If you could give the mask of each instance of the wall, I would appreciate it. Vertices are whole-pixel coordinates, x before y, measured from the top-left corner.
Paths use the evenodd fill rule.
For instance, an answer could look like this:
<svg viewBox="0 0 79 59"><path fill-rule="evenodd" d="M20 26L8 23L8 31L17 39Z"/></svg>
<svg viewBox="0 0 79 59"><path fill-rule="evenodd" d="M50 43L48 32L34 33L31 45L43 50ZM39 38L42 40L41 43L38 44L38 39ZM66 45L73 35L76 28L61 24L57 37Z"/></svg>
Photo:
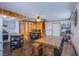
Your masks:
<svg viewBox="0 0 79 59"><path fill-rule="evenodd" d="M55 20L57 21L45 22L45 26L46 36L60 36L61 30L62 23L63 24L67 24L71 21L67 20Z"/></svg>
<svg viewBox="0 0 79 59"><path fill-rule="evenodd" d="M42 21L38 22L32 22L34 23L30 22L25 22L23 25L24 29L23 33L26 40L27 39L31 37L29 36L30 34L30 31L31 33L33 29L40 29L41 31L41 36L43 36L44 32L44 22Z"/></svg>
<svg viewBox="0 0 79 59"><path fill-rule="evenodd" d="M77 21L78 19L77 23L77 27L75 27L72 23L72 29L71 27L72 31L73 35L72 34L72 39L71 39L74 46L78 55L79 55L79 3L77 3Z"/></svg>

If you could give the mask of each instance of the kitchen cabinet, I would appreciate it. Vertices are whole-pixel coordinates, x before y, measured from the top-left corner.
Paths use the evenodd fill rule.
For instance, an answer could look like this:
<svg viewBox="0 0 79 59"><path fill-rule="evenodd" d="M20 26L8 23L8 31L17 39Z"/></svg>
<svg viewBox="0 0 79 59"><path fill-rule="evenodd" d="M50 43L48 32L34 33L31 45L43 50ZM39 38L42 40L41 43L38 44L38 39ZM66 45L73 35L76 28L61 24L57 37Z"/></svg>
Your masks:
<svg viewBox="0 0 79 59"><path fill-rule="evenodd" d="M3 45L5 45L5 48L7 48L7 44L6 46L5 43L10 43L9 34L12 33L19 33L19 22L18 18L9 16L3 17L6 16L1 14L0 17L0 55L5 55L4 51L3 53L4 48ZM6 51L8 50L4 50Z"/></svg>
<svg viewBox="0 0 79 59"><path fill-rule="evenodd" d="M2 30L3 32L3 26L2 28L3 23L2 18L3 20L2 15L0 15L0 56L4 55L3 54L3 37L2 34L3 36Z"/></svg>

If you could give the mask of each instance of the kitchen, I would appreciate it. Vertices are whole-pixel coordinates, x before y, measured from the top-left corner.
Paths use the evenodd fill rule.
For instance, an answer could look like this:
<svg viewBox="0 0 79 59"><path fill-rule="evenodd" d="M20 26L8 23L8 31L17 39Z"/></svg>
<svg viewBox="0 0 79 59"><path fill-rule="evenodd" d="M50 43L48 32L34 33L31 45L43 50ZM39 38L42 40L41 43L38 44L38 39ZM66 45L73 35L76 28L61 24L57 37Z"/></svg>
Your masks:
<svg viewBox="0 0 79 59"><path fill-rule="evenodd" d="M27 8L27 10L25 12L27 11L27 13L28 15L21 14L23 11L19 10L20 8L16 10L17 5L19 4L20 5L21 4L21 7L23 7L24 6L23 3L15 3L15 5L12 3L13 5L11 5L11 3L0 3L2 5L0 6L1 8L0 8L0 28L1 30L0 31L1 32L1 35L0 36L2 38L0 42L1 44L0 45L1 45L0 47L2 47L2 49L0 50L0 55L4 55L4 56L62 56L65 55L65 56L75 56L76 55L75 49L73 48L73 46L72 47L71 36L72 34L71 34L71 31L72 29L71 29L73 27L71 26L71 22L72 20L70 20L72 17L71 17L71 13L69 14L69 11L68 10L65 10L65 11L68 11L68 14L67 15L66 14L64 15L64 14L62 14L62 13L64 13L64 7L68 9L70 7L70 9L69 9L70 11L73 11L73 10L77 11L75 9L76 7L74 7L75 6L75 3L35 3L34 5L33 3L25 3L25 7L26 5L30 5L26 7L31 7L31 8ZM48 16L49 16L48 18L43 17L45 16L40 14L40 15L37 15L36 16L34 15L34 16L28 16L32 12L34 11L35 12L37 13L34 8L33 11L32 11L32 9L31 9L32 8L32 6L30 6L32 4L36 8L36 5L37 5L37 7L43 8L41 10L39 10L39 8L37 8L38 11L41 11L44 12L44 8L46 8L47 7L50 6L50 7L53 6L52 8L52 10L50 10L51 8L46 10L45 12L48 11L48 10L52 12L49 12L49 14L47 13ZM54 8L55 5L57 7L57 6L60 6L61 8L60 10L63 9L63 12L61 11L62 13L60 13L60 11L58 12L57 8ZM50 13L53 12L54 13L54 12L58 12L55 16L54 14L50 14ZM11 8L13 8L13 10L19 11L19 12L12 11ZM59 13L59 14L62 14L62 15L59 16L59 15L56 17L57 14ZM58 20L51 20L51 19L58 19ZM10 5L15 7L9 7ZM29 14L28 14L28 11L29 11ZM45 4L44 6L43 4ZM62 5L64 5L63 7ZM29 10L31 10L30 12ZM22 12L20 13L20 11ZM70 15L69 17L68 15ZM68 18L66 18L68 16ZM59 19L61 19L60 21ZM67 49L69 47L69 49ZM54 10L54 11L51 11ZM67 51L67 52L64 52ZM16 7L15 6L16 5ZM56 11L55 10L56 9ZM72 10L72 9L74 9ZM64 16L62 17L62 16ZM57 18L57 17L59 17ZM50 19L50 18L52 18ZM65 19L63 20L63 19ZM69 49L71 49L69 50ZM5 7L6 6L6 7ZM25 8L24 8L25 9ZM54 9L53 8L54 8ZM39 12L38 12L39 13ZM66 13L67 13L67 12ZM45 13L46 14L46 13ZM50 16L49 16L50 15ZM51 15L52 15L52 16ZM50 16L51 16L51 17ZM76 17L76 16L75 16ZM50 18L49 18L50 17ZM74 18L73 19L74 19ZM50 20L49 19L50 19ZM69 51L68 50L69 50ZM70 51L71 50L71 51Z"/></svg>

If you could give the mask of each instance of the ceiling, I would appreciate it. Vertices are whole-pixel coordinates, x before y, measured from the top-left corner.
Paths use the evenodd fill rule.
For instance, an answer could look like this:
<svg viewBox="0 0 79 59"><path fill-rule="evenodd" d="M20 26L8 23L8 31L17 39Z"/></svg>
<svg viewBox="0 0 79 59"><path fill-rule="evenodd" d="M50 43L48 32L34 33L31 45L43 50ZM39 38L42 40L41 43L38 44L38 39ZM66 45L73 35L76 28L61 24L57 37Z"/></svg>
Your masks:
<svg viewBox="0 0 79 59"><path fill-rule="evenodd" d="M0 8L6 8L6 9L20 13L26 16L40 16L44 18L47 18L49 20L58 20L65 19L69 19L75 4L76 3L68 2L0 2Z"/></svg>

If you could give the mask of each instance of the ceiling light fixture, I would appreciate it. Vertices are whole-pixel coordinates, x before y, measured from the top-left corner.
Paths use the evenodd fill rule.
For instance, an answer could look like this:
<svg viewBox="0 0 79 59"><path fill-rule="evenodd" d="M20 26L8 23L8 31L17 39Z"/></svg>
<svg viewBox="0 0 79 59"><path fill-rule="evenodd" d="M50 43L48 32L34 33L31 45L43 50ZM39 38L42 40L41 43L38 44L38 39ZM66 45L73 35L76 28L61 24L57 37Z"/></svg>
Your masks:
<svg viewBox="0 0 79 59"><path fill-rule="evenodd" d="M39 16L38 16L36 20L36 21L40 22L41 20Z"/></svg>

